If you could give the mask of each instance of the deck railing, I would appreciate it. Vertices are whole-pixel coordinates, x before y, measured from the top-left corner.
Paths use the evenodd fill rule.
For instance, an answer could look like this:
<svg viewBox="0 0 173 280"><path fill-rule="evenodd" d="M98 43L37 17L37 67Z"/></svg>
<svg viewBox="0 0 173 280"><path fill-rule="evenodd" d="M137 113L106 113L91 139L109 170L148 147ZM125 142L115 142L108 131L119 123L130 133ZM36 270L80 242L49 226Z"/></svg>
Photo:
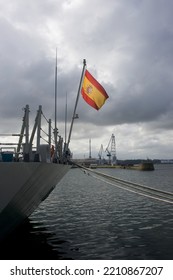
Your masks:
<svg viewBox="0 0 173 280"><path fill-rule="evenodd" d="M0 134L0 136L10 136L10 140L12 136L18 137L18 143L8 142L0 143L0 161L27 161L25 162L33 161L58 162L62 162L63 152L63 138L58 135L57 150L57 155L55 152L54 146L56 145L55 140L55 131L52 125L51 120L46 117L42 110L41 104L38 109L33 127L31 133L29 131L29 116L30 110L28 104L24 109L24 115L20 133L18 134Z"/></svg>

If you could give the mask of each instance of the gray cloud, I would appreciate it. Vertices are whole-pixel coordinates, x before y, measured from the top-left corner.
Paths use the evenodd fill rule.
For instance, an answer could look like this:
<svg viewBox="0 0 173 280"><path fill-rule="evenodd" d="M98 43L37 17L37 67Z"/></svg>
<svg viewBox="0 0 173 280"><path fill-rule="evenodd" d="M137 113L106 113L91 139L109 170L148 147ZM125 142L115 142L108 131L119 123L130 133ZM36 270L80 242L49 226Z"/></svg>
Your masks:
<svg viewBox="0 0 173 280"><path fill-rule="evenodd" d="M163 132L168 144L172 136L173 102L172 92L173 84L173 45L172 16L173 2L169 0L137 1L118 0L106 2L102 0L75 1L44 1L38 0L30 2L20 0L8 1L1 1L0 22L0 34L1 38L0 51L0 116L2 121L1 129L7 130L7 122L17 126L18 118L21 114L21 109L26 103L36 112L38 104L42 104L47 116L54 118L54 88L55 52L56 46L58 51L58 122L60 129L64 130L64 119L65 97L67 92L68 98L68 119L69 125L78 88L82 67L82 60L86 57L88 70L94 75L105 88L109 95L108 99L102 109L98 112L86 104L81 97L78 106L79 120L75 122L73 139L86 139L90 137L99 144L97 150L102 142L107 142L113 130L120 130L119 138L123 144L123 138L127 134L131 137L129 143L134 143L127 148L130 156L136 156L132 146L141 148L137 151L141 157L149 151L152 156L161 154L167 158L171 156L172 151L165 142L162 147L159 141L163 141L161 136ZM143 138L146 140L149 133L148 144L141 147L138 141L139 129L143 129ZM71 141L71 145L77 153L76 144ZM123 150L119 145L120 157L123 156ZM135 129L135 135L131 133L133 125ZM152 153L153 144L157 152ZM124 135L123 131L123 127L127 128ZM82 143L79 149L83 149Z"/></svg>

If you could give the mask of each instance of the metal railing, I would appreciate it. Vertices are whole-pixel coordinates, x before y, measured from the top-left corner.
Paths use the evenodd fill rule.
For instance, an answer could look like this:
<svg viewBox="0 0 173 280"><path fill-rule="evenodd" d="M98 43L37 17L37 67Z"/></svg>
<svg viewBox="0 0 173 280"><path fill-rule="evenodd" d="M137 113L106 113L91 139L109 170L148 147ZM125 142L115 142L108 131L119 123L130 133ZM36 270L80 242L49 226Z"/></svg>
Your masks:
<svg viewBox="0 0 173 280"><path fill-rule="evenodd" d="M0 150L1 158L5 154L13 154L13 161L27 161L25 162L34 161L54 161L58 159L58 163L62 161L63 151L63 140L61 136L58 136L58 142L56 145L55 140L57 138L57 134L55 138L55 130L52 126L51 119L49 119L44 115L41 104L38 109L33 127L31 133L29 131L29 114L30 112L28 104L24 109L24 115L20 133L6 134L0 134L0 136L13 136L18 137L18 143L8 142L3 143L2 141L0 144ZM57 154L55 154L54 146L58 146ZM6 159L8 162L8 157Z"/></svg>

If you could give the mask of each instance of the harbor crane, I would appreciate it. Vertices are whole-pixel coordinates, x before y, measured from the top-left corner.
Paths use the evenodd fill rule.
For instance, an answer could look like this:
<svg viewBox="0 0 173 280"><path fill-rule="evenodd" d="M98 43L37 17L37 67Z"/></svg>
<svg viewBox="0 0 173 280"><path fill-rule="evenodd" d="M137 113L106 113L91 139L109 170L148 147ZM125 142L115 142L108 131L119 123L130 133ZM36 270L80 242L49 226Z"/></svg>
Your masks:
<svg viewBox="0 0 173 280"><path fill-rule="evenodd" d="M114 134L112 134L107 147L105 151L106 153L107 151L107 155L109 159L109 161L108 159L109 164L113 165L117 163L116 153L116 149L115 138Z"/></svg>
<svg viewBox="0 0 173 280"><path fill-rule="evenodd" d="M103 150L103 146L102 143L98 154L99 160L99 164L102 164L102 156Z"/></svg>
<svg viewBox="0 0 173 280"><path fill-rule="evenodd" d="M103 150L103 146L102 143L98 154L100 161L101 159Z"/></svg>

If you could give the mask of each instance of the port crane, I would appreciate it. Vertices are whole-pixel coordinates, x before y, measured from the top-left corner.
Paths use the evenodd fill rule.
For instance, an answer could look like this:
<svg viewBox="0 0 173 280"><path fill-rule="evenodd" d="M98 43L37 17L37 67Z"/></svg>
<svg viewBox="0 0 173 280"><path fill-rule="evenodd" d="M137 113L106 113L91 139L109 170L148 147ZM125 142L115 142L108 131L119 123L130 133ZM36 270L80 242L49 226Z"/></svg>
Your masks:
<svg viewBox="0 0 173 280"><path fill-rule="evenodd" d="M110 165L111 163L112 165L116 164L117 159L116 158L116 149L115 138L114 134L112 134L107 147L105 150L106 153L107 151L107 155L109 159L108 161Z"/></svg>
<svg viewBox="0 0 173 280"><path fill-rule="evenodd" d="M99 164L103 163L102 162L102 157L103 149L103 145L101 143L100 149L98 153L99 160Z"/></svg>
<svg viewBox="0 0 173 280"><path fill-rule="evenodd" d="M98 154L99 159L101 160L103 150L103 146L102 143Z"/></svg>

